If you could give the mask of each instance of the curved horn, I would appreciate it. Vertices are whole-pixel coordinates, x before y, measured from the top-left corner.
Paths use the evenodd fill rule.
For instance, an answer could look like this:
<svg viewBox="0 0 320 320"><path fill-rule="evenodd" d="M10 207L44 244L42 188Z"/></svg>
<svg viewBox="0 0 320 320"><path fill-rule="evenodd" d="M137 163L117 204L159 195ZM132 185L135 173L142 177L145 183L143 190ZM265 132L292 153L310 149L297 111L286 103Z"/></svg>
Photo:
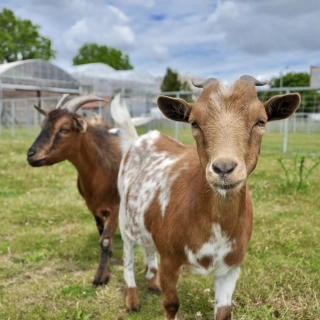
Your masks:
<svg viewBox="0 0 320 320"><path fill-rule="evenodd" d="M240 80L244 80L248 81L252 83L256 86L262 86L267 84L268 82L268 80L262 81L260 81L256 79L252 76L248 75L244 75L240 77Z"/></svg>
<svg viewBox="0 0 320 320"><path fill-rule="evenodd" d="M58 102L56 106L56 109L63 107L62 106L65 102L69 96L69 94L63 94L59 101Z"/></svg>
<svg viewBox="0 0 320 320"><path fill-rule="evenodd" d="M200 83L199 82L197 83L196 81L192 80L192 84L196 87L201 88L203 88L207 86L212 83L216 82L220 82L215 78L209 78L204 81Z"/></svg>
<svg viewBox="0 0 320 320"><path fill-rule="evenodd" d="M85 95L87 96L79 96L75 97L67 102L67 103L61 108L66 109L71 112L74 113L84 104L89 102L98 101L107 101L102 98L95 96Z"/></svg>

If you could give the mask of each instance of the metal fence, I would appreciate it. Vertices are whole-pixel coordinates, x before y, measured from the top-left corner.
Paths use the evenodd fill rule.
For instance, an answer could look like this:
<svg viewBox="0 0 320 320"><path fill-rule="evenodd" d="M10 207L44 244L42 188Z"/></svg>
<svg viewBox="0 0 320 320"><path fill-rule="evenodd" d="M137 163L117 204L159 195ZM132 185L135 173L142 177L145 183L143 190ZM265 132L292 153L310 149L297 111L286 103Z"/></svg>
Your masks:
<svg viewBox="0 0 320 320"><path fill-rule="evenodd" d="M297 112L289 119L267 123L266 133L263 139L262 152L284 152L297 153L320 154L320 101L313 96L310 102L307 94L301 97L311 112ZM32 135L36 136L40 130L40 126L43 116L35 110L34 105L40 106L46 110L54 109L60 97L41 97L43 98L13 99L0 100L0 136L5 132L10 132L10 136L25 135ZM165 118L157 107L156 102L158 95L154 94L149 94L145 95L125 95L124 98L128 106L132 116L149 115L153 120L146 126L146 130L155 129L162 131L183 142L188 142L192 141L189 125L172 121ZM112 124L109 104L100 103L96 109L79 109L78 113L85 115L89 120L94 112L102 115L106 123ZM188 99L197 100L199 94L192 92L167 92L160 94ZM265 98L273 94L272 90L260 90L259 94ZM282 88L285 92L296 91L289 88ZM304 88L302 93L307 90Z"/></svg>

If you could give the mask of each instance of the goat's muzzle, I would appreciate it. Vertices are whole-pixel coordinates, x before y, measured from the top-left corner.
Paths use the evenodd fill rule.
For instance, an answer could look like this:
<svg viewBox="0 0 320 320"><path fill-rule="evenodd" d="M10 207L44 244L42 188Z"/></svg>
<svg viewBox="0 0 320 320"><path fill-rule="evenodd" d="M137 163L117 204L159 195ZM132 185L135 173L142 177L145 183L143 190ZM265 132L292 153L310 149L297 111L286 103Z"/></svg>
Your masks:
<svg viewBox="0 0 320 320"><path fill-rule="evenodd" d="M45 157L43 157L39 159L36 159L35 156L37 152L32 148L30 148L27 153L27 160L29 164L30 165L34 167L39 167L43 165L43 161L47 158Z"/></svg>
<svg viewBox="0 0 320 320"><path fill-rule="evenodd" d="M207 180L212 187L217 190L239 190L245 181L246 179L246 173L245 166L235 157L218 157L208 165L206 176L207 176Z"/></svg>

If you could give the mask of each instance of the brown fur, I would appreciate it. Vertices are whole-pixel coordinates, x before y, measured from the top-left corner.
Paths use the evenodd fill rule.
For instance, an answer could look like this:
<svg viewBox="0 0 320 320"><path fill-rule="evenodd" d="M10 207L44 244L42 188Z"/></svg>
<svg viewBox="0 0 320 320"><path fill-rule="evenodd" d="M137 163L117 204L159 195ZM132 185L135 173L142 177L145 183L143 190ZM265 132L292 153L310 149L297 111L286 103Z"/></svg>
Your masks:
<svg viewBox="0 0 320 320"><path fill-rule="evenodd" d="M153 242L161 257L159 275L161 289L163 293L163 303L166 319L171 320L175 319L179 306L179 298L177 292L177 284L180 271L183 266L191 263L186 253L186 248L195 255L212 237L212 226L219 226L221 235L230 242L230 248L221 261L216 261L226 274L216 276L223 278L230 270L234 270L242 264L251 235L253 213L251 199L247 186L247 178L256 166L266 122L291 115L299 105L300 99L297 94L279 96L263 103L258 100L254 85L245 80L236 82L231 88L227 88L216 82L205 88L196 104L192 105L180 99L174 99L161 96L158 100L159 109L169 118L178 121L189 122L192 126L192 133L196 142L196 147L185 146L161 134L156 140L150 142L151 135L133 145L123 160L124 168L119 177L127 183L123 201L127 210L126 215L133 218L139 213L139 209L131 209L130 201L137 203L140 190L152 165L166 154L169 159L178 159L175 163L164 169L166 176L173 177L178 172L169 192L170 197L165 209L164 216L161 211L160 189L154 191L151 203L144 213L144 228L151 234ZM216 320L224 320L231 319L231 305L217 305ZM219 248L215 248L217 252L211 252L196 262L206 269L218 258ZM126 222L121 233L129 232L134 239L140 231ZM138 300L134 288L130 288L130 301ZM148 144L152 144L152 149L146 149ZM231 275L232 281L236 281L236 276ZM153 245L147 241L146 246ZM131 155L134 160L129 160ZM131 167L126 167L131 162Z"/></svg>
<svg viewBox="0 0 320 320"><path fill-rule="evenodd" d="M57 109L48 113L42 125L42 131L28 151L28 161L31 166L41 166L52 165L58 162L66 160L70 161L76 168L78 172L77 186L80 193L85 200L87 206L95 218L100 237L101 254L98 268L93 281L94 285L104 285L109 281L110 275L108 264L109 254L111 256L112 240L118 224L119 195L117 188L117 178L121 156L121 152L118 137L109 133L102 125L93 125L83 117L62 109ZM86 127L85 132L81 133L82 129L78 126ZM61 132L61 129L67 130L67 132Z"/></svg>

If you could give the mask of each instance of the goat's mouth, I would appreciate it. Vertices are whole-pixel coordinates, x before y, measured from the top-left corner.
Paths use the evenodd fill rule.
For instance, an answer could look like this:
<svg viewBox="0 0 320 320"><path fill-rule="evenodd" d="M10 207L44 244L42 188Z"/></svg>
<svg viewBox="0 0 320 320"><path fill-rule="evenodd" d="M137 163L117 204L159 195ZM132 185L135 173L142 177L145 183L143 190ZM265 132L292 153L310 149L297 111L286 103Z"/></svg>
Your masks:
<svg viewBox="0 0 320 320"><path fill-rule="evenodd" d="M213 183L212 186L217 189L224 190L229 190L234 189L239 186L243 183L243 180L239 180L241 181L238 181L234 183Z"/></svg>
<svg viewBox="0 0 320 320"><path fill-rule="evenodd" d="M40 159L33 159L32 157L28 157L27 160L29 164L30 165L34 167L38 167L43 166L43 163L46 159L46 157L44 157Z"/></svg>

